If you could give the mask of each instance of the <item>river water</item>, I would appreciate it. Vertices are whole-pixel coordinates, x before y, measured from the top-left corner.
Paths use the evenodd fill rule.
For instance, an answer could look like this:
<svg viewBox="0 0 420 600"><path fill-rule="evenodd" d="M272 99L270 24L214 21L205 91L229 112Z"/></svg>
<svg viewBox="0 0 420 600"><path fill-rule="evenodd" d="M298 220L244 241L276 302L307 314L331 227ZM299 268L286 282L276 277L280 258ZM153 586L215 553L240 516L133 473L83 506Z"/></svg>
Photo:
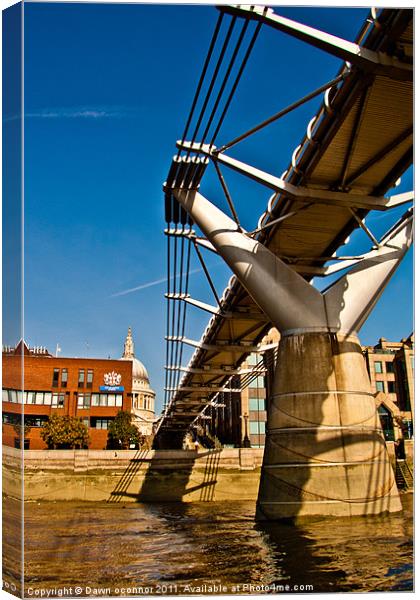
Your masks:
<svg viewBox="0 0 420 600"><path fill-rule="evenodd" d="M187 594L198 593L213 594L291 592L409 591L413 589L412 546L412 494L403 494L404 512L389 516L342 519L318 519L297 526L272 523L263 525L254 521L254 502L132 504L82 503L29 503L25 505L26 540L25 555L25 597L111 595ZM17 576L10 564L5 567L6 578ZM17 505L8 500L9 510L18 511Z"/></svg>

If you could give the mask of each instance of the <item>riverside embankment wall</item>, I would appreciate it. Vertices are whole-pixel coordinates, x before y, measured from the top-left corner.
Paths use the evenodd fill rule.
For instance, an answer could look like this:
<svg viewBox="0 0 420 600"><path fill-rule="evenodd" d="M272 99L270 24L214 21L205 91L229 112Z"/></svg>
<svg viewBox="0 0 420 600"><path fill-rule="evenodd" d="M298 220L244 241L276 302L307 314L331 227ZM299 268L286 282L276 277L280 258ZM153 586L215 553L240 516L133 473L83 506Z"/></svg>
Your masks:
<svg viewBox="0 0 420 600"><path fill-rule="evenodd" d="M94 450L24 450L24 493L26 501L45 500L132 502L250 500L256 499L257 495L263 453L263 449L225 449L219 450L98 451ZM7 495L17 498L21 497L21 450L3 446L3 490Z"/></svg>
<svg viewBox="0 0 420 600"><path fill-rule="evenodd" d="M3 445L3 492L11 497L20 498L23 488L26 501L64 501L150 502L179 501L187 502L231 500L255 500L257 496L263 455L263 448L208 450L109 451L104 450L27 450L23 452ZM406 443L407 461L412 464L413 450L411 441ZM387 445L392 463L395 467L394 443L389 441ZM24 458L24 476L22 485L22 454Z"/></svg>

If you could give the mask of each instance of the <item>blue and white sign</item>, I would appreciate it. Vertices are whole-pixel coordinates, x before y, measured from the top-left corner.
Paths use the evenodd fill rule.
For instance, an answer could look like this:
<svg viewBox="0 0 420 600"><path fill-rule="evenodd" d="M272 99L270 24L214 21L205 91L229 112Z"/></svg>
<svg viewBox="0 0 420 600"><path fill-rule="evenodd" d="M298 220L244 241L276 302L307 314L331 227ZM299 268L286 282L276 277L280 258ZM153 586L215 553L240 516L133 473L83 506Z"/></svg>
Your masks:
<svg viewBox="0 0 420 600"><path fill-rule="evenodd" d="M100 386L99 388L101 392L120 392L124 391L124 386L111 386L103 385L105 386Z"/></svg>

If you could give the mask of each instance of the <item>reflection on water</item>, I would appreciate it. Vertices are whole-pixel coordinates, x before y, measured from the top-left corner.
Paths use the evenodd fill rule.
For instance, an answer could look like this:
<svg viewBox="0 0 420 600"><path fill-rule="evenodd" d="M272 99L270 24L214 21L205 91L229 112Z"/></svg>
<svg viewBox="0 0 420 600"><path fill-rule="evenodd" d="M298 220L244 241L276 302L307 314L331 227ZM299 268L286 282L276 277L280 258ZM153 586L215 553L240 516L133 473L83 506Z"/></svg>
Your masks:
<svg viewBox="0 0 420 600"><path fill-rule="evenodd" d="M45 588L73 586L110 587L113 593L118 586L156 586L164 583L171 587L167 590L184 594L184 585L224 584L230 587L240 584L268 585L272 584L313 585L313 592L344 591L391 591L412 589L412 494L403 496L404 513L389 516L346 519L320 519L295 526L276 523L261 524L254 521L255 503L249 502L152 504L64 503L25 504L26 543L25 554L26 588Z"/></svg>

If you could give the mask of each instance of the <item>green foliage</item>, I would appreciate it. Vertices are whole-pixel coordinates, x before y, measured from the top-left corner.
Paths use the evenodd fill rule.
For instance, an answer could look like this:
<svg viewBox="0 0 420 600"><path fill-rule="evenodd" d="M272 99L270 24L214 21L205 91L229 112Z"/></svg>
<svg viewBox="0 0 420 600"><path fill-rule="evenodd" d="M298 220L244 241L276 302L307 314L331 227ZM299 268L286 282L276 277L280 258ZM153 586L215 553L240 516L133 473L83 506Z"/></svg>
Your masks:
<svg viewBox="0 0 420 600"><path fill-rule="evenodd" d="M16 433L20 438L24 438L28 436L31 430L31 426L24 424L23 427L21 423L14 423L13 428Z"/></svg>
<svg viewBox="0 0 420 600"><path fill-rule="evenodd" d="M130 445L135 444L137 448L142 445L143 439L140 433L133 423L132 421L133 415L126 411L119 411L114 420L111 424L108 431L108 447L115 449L129 449Z"/></svg>
<svg viewBox="0 0 420 600"><path fill-rule="evenodd" d="M40 435L47 445L49 449L81 448L88 447L89 441L88 428L78 418L74 417L53 414L42 428Z"/></svg>

